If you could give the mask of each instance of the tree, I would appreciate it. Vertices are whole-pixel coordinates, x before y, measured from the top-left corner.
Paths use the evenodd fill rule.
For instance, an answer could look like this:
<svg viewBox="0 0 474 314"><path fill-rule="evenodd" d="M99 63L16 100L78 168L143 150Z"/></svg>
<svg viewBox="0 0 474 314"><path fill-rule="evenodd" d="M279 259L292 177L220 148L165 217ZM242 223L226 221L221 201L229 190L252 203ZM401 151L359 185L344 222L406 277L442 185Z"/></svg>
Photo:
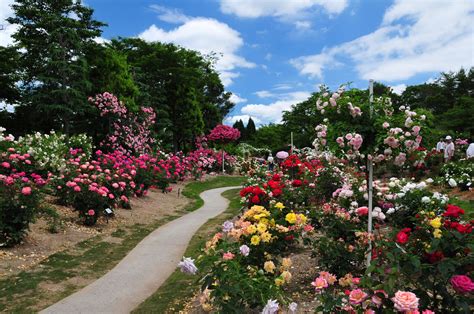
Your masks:
<svg viewBox="0 0 474 314"><path fill-rule="evenodd" d="M28 108L34 118L29 120L33 124L31 128L45 131L51 128L60 128L68 135L74 128L74 123L80 120L86 113L91 111L93 107L87 104L87 97L91 88L88 76L88 65L85 58L85 53L88 47L95 44L94 39L102 33L100 29L104 24L92 19L93 10L84 6L77 0L17 0L12 6L15 16L7 19L9 23L20 25L13 37L17 43L17 48L22 51L19 66L21 73L21 105Z"/></svg>
<svg viewBox="0 0 474 314"><path fill-rule="evenodd" d="M252 118L250 116L245 130L245 133L247 140L251 140L254 136L256 132L256 127L254 122Z"/></svg>
<svg viewBox="0 0 474 314"><path fill-rule="evenodd" d="M130 110L136 111L138 107L137 99L139 94L139 89L133 79L126 55L116 50L108 45L94 45L86 54L88 64L90 65L90 80L92 84L92 90L91 94L96 94L104 92L109 92L117 96L121 101L125 103Z"/></svg>
<svg viewBox="0 0 474 314"><path fill-rule="evenodd" d="M246 137L245 131L246 131L243 121L240 119L234 123L233 128L238 129L241 135L241 138L239 138L243 141L245 141Z"/></svg>
<svg viewBox="0 0 474 314"><path fill-rule="evenodd" d="M112 41L111 46L125 55L130 66L133 78L140 90L137 101L142 105L154 107L157 117L157 132L167 148L175 150L185 150L191 148L195 137L207 132L221 122L234 105L229 101L230 93L226 93L211 60L205 58L195 51L185 49L172 44L165 44L157 42L148 43L139 39L120 39Z"/></svg>
<svg viewBox="0 0 474 314"><path fill-rule="evenodd" d="M256 132L250 142L254 147L259 148L267 148L274 152L281 150L288 150L288 141L286 136L285 138L285 126L281 124L268 124L260 127Z"/></svg>
<svg viewBox="0 0 474 314"><path fill-rule="evenodd" d="M2 56L0 59L0 101L4 101L7 103L13 103L17 101L19 97L19 93L18 89L15 84L19 78L19 74L16 69L18 65L19 58L19 54L17 50L13 47L4 47L0 46L0 56Z"/></svg>
<svg viewBox="0 0 474 314"><path fill-rule="evenodd" d="M474 98L465 96L459 99L455 106L444 113L442 119L440 119L440 125L446 130L451 130L459 134L465 134L471 138L473 138L474 134Z"/></svg>

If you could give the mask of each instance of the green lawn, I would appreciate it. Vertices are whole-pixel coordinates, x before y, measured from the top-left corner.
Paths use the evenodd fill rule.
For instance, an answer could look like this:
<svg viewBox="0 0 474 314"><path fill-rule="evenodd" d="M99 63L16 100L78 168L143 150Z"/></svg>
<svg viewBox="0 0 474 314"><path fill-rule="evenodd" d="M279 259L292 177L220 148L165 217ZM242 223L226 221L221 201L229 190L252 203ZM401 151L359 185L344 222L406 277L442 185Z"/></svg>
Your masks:
<svg viewBox="0 0 474 314"><path fill-rule="evenodd" d="M156 292L135 309L132 313L176 313L180 311L186 303L199 288L198 277L184 274L177 269ZM241 208L240 203L239 189L225 191L222 195L230 200L229 206L225 212L210 220L200 228L191 241L184 255L189 256L196 257L204 246L206 241L219 229L223 222L236 216L239 212Z"/></svg>
<svg viewBox="0 0 474 314"><path fill-rule="evenodd" d="M67 250L54 254L33 268L5 278L0 279L0 312L32 313L40 310L56 302L80 289L84 284L73 284L68 282L80 282L85 280L92 281L102 276L110 270L132 250L141 240L158 227L187 213L200 207L203 202L199 195L202 191L218 187L241 185L243 177L220 176L204 182L191 182L183 189L183 195L191 199L190 205L172 215L168 215L148 224L138 224L120 228L111 235L122 240L112 243L104 240L104 236L99 235L82 242Z"/></svg>
<svg viewBox="0 0 474 314"><path fill-rule="evenodd" d="M183 191L182 194L187 197L193 200L184 209L188 211L193 211L197 209L203 205L203 200L199 196L200 193L207 190L221 187L232 186L237 186L241 185L245 182L245 178L240 176L220 176L201 182L197 182L199 181L189 183Z"/></svg>

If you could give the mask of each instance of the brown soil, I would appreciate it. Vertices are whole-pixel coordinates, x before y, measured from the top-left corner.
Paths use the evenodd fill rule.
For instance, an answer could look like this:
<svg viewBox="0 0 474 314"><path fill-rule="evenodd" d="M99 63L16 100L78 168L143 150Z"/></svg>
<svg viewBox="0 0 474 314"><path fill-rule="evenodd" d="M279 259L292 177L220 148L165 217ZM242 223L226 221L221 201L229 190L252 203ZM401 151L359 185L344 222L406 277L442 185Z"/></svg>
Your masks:
<svg viewBox="0 0 474 314"><path fill-rule="evenodd" d="M134 225L138 223L147 224L169 214L176 213L190 201L178 193L184 189L184 183L172 184L173 190L169 193L163 193L158 190L150 190L146 197L131 199L132 210L122 209L115 210L115 217L109 219L101 218L94 227L87 227L81 224L76 212L73 212L71 208L51 204L60 216L61 226L58 233L52 233L48 231L48 220L40 217L30 228L28 235L22 243L12 248L0 248L0 278L8 274L13 274L33 267L51 255L69 248L80 242L99 234L104 235L106 241L113 243L123 240L110 235L120 227Z"/></svg>

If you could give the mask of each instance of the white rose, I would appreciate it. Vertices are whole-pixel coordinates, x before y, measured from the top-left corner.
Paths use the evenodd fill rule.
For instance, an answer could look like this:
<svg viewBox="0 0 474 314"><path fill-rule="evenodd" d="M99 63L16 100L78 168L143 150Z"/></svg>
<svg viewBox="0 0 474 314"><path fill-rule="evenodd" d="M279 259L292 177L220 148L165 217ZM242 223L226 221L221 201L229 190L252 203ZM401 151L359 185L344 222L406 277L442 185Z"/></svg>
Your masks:
<svg viewBox="0 0 474 314"><path fill-rule="evenodd" d="M424 196L424 198L423 196L421 200L422 202L423 203L429 203L430 202L430 198L428 196Z"/></svg>
<svg viewBox="0 0 474 314"><path fill-rule="evenodd" d="M386 213L389 215L395 212L395 209L393 208L389 208Z"/></svg>
<svg viewBox="0 0 474 314"><path fill-rule="evenodd" d="M450 178L448 182L448 183L451 187L455 187L457 186L457 182L452 178Z"/></svg>

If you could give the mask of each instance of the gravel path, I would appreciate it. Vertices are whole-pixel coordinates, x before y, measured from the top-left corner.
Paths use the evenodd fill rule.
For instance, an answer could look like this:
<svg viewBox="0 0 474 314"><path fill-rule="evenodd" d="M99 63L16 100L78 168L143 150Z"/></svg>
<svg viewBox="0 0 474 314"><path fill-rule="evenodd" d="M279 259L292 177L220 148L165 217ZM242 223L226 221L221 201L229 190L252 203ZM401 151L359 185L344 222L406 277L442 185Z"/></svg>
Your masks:
<svg viewBox="0 0 474 314"><path fill-rule="evenodd" d="M114 268L101 278L77 292L40 312L41 313L128 313L154 293L176 268L184 253L193 235L205 222L223 212L228 207L228 200L221 196L224 191L239 187L225 187L205 191L199 195L204 201L204 205L197 210L158 228L144 239Z"/></svg>

